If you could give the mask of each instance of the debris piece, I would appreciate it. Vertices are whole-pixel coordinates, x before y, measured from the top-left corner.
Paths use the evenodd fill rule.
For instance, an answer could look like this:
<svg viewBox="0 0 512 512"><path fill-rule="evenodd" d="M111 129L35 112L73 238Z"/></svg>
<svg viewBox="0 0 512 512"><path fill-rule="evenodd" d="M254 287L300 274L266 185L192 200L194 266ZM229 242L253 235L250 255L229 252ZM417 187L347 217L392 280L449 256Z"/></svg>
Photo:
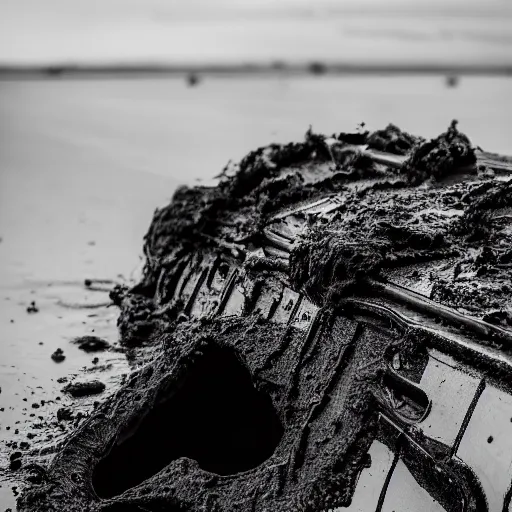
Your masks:
<svg viewBox="0 0 512 512"><path fill-rule="evenodd" d="M67 393L74 397L83 397L98 394L104 391L106 387L105 384L100 381L96 380L82 382L80 381L71 383L64 387L62 390Z"/></svg>

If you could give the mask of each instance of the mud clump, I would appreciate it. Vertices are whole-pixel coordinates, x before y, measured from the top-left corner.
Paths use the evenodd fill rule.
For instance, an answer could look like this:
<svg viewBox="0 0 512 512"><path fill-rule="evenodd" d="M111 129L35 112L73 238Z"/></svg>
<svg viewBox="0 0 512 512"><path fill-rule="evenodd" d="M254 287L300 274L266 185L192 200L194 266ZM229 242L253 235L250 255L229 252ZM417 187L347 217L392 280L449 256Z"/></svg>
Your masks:
<svg viewBox="0 0 512 512"><path fill-rule="evenodd" d="M439 180L460 169L476 165L476 157L475 152L467 136L460 132L457 128L457 121L454 120L446 132L427 142L420 142L412 149L412 153L408 159L402 167L402 171L413 184L418 184L428 179Z"/></svg>
<svg viewBox="0 0 512 512"><path fill-rule="evenodd" d="M105 384L100 381L96 380L84 382L77 382L71 383L67 385L63 388L63 392L67 393L76 398L88 396L98 394L104 391L106 387Z"/></svg>
<svg viewBox="0 0 512 512"><path fill-rule="evenodd" d="M385 129L376 131L368 135L366 142L370 148L374 149L399 155L407 155L415 146L424 142L424 139L415 136L401 130L400 128L393 124L389 124Z"/></svg>
<svg viewBox="0 0 512 512"><path fill-rule="evenodd" d="M103 351L109 348L110 346L108 342L96 336L82 336L73 340L73 343L77 345L79 349L84 351L88 353L94 352Z"/></svg>
<svg viewBox="0 0 512 512"><path fill-rule="evenodd" d="M54 362L59 363L65 360L66 356L65 356L63 351L61 348L57 348L53 354L52 352L51 358Z"/></svg>

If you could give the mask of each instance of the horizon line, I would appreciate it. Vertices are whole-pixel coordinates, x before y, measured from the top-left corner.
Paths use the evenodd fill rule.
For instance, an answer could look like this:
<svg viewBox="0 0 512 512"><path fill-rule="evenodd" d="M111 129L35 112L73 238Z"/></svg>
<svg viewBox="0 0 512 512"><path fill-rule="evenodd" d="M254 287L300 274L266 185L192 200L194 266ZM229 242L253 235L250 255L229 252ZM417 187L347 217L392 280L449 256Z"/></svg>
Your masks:
<svg viewBox="0 0 512 512"><path fill-rule="evenodd" d="M455 64L446 63L434 64L428 63L422 64L410 62L398 63L355 63L311 61L300 63L288 63L284 61L277 60L269 63L247 63L231 64L227 63L195 64L141 63L104 63L100 64L86 63L81 64L67 63L43 64L44 65L0 63L0 76L15 75L40 75L58 77L93 74L159 74L176 75L199 74L274 74L278 75L309 74L319 75L326 74L435 74L468 75L512 75L512 64Z"/></svg>

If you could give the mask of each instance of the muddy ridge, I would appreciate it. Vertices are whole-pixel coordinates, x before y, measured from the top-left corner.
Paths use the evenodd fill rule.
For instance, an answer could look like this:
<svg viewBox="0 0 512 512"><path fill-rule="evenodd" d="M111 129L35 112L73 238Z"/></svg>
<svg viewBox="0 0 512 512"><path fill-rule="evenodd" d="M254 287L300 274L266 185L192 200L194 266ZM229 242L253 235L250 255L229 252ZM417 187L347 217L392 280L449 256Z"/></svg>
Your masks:
<svg viewBox="0 0 512 512"><path fill-rule="evenodd" d="M325 511L351 503L358 478L368 463L368 450L375 439L395 450L398 440L381 415L390 414L412 443L400 448L405 466L448 511L457 510L456 500L464 500L470 510L480 510L483 497L475 493L470 474L459 468L452 489L443 484L455 471L443 444L428 443L436 467L416 453L413 442L426 442L410 425L427 413L427 402L420 392L398 417L382 392L383 383L391 389L403 378L418 384L428 361L428 348L451 346L441 333L436 338L402 316L382 312L401 297L429 321L434 319L484 349L484 356L453 350L453 356L478 363L490 375L504 369L488 347L510 354L512 334L511 174L505 164L474 147L453 121L445 133L429 141L407 133L392 124L380 131L320 135L308 130L303 142L261 147L221 173L217 187L180 187L169 206L157 210L143 244L146 263L141 281L134 288L116 287L110 297L120 309L118 324L122 342L128 347L157 346L156 358L134 374L72 434L48 468L39 468L36 479L19 500L19 511L122 511ZM102 350L108 347L98 338L82 338L83 350ZM104 388L98 380L93 387L68 388L69 393L96 393ZM400 379L389 369L401 370Z"/></svg>

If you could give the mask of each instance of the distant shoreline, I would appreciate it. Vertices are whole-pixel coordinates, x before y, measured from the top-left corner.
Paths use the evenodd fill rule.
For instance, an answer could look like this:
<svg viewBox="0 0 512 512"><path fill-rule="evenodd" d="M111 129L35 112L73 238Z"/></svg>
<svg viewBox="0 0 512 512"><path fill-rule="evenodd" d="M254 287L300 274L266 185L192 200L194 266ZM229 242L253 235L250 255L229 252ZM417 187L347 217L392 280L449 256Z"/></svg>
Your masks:
<svg viewBox="0 0 512 512"><path fill-rule="evenodd" d="M0 79L21 78L97 78L163 76L210 76L214 75L229 76L290 76L313 75L429 75L458 76L512 76L512 65L430 65L408 64L337 64L317 62L312 62L304 64L289 64L276 62L271 64L199 65L120 64L98 65L68 65L30 66L0 65Z"/></svg>

